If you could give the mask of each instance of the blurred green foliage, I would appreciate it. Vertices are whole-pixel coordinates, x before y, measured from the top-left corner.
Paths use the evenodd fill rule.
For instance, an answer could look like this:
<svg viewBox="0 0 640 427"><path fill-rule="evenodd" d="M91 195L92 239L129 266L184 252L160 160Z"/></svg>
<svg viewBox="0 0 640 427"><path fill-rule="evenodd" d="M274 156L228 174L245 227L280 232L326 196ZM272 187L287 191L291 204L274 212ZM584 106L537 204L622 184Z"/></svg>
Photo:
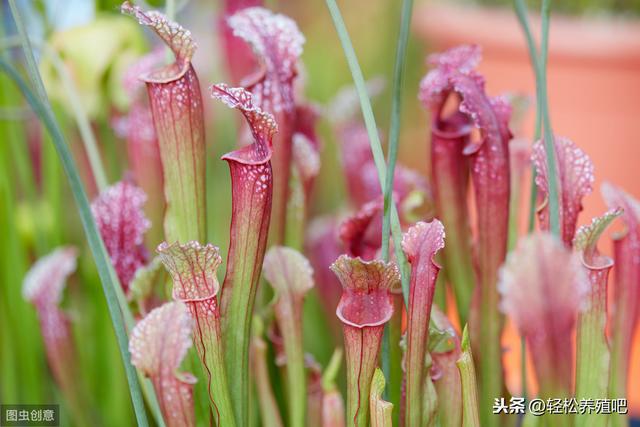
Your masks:
<svg viewBox="0 0 640 427"><path fill-rule="evenodd" d="M129 105L128 95L122 86L121 78L124 71L143 55L148 48L137 24L127 17L110 14L98 14L91 23L52 34L48 41L50 47L67 66L68 71L74 78L82 107L90 118L105 118L111 105L120 110L126 110ZM64 106L66 110L72 111L70 102L63 83L54 66L52 58L45 56L40 64L40 71L50 100Z"/></svg>

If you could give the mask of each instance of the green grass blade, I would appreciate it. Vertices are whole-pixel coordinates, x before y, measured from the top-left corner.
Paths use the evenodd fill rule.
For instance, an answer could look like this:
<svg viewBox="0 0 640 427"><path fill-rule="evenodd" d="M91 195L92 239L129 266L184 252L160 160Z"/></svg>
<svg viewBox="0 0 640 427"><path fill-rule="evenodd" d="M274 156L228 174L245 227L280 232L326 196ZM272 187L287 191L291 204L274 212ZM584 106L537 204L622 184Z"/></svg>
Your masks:
<svg viewBox="0 0 640 427"><path fill-rule="evenodd" d="M542 120L539 83L537 78L539 69L537 48L529 25L526 6L524 0L514 0L514 6L517 17L524 33L529 53L530 60L536 77L536 106L535 131L534 140L538 140L541 136ZM528 233L532 233L535 228L535 218L537 203L537 186L535 182L536 176L536 170L532 166L531 171L532 175L531 180L528 219ZM521 395L527 399L526 348L526 340L522 337L520 341L521 358L520 362L521 374Z"/></svg>
<svg viewBox="0 0 640 427"><path fill-rule="evenodd" d="M413 0L403 0L402 7L400 28L397 45L392 87L392 98L390 124L388 141L387 162L387 171L383 194L384 194L384 213L382 229L382 254L383 260L387 261L389 257L389 237L391 214L390 208L392 200L393 185L398 152L401 118L402 97L405 71L406 65L406 56L413 5Z"/></svg>
<svg viewBox="0 0 640 427"><path fill-rule="evenodd" d="M558 185L555 154L553 147L553 133L550 120L547 95L547 78L546 73L548 50L548 42L550 6L548 0L542 1L542 27L541 50L538 52L528 21L525 0L514 0L514 6L518 20L523 30L529 51L529 55L536 78L536 96L537 100L536 109L535 134L534 139L539 140L544 129L545 148L549 173L549 205L551 230L555 235L560 235ZM535 169L532 174L529 220L529 232L533 231L534 227L535 212L537 195L537 188L535 184Z"/></svg>
<svg viewBox="0 0 640 427"><path fill-rule="evenodd" d="M136 372L131 363L123 314L119 307L115 287L118 282L114 280L114 274L107 253L91 212L87 196L80 179L77 169L61 132L56 122L45 94L43 98L38 98L34 92L30 89L14 68L3 59L0 59L0 68L13 79L35 112L45 125L55 145L68 178L75 199L77 204L81 220L87 236L88 242L94 257L113 324L129 385L130 393L139 426L148 426L148 423ZM14 0L10 0L17 27L22 27L21 34L29 71L37 74L31 76L32 80L37 82L36 87L43 88L35 63L26 34L24 34L24 25L16 9Z"/></svg>
<svg viewBox="0 0 640 427"><path fill-rule="evenodd" d="M47 99L47 95L42 81L40 77L38 67L34 57L30 39L27 33L27 30L23 21L19 10L16 4L15 0L9 0L10 9L17 29L19 34L21 43L25 53L25 60L29 77L34 88L38 99Z"/></svg>
<svg viewBox="0 0 640 427"><path fill-rule="evenodd" d="M354 49L338 6L335 0L325 0L343 49L357 91L374 161L376 167L381 188L385 188L387 169L374 115L367 93L365 81ZM409 287L409 267L401 247L401 228L395 203L391 200L390 207L391 220L390 225L394 243L394 251L402 276L402 288L406 305L408 301Z"/></svg>
<svg viewBox="0 0 640 427"><path fill-rule="evenodd" d="M559 189L557 173L553 134L549 113L547 89L547 75L546 70L547 66L548 48L549 23L550 15L550 4L549 0L543 0L541 10L542 23L541 21L542 30L540 58L539 65L538 78L540 89L540 104L544 134L544 141L548 167L549 205L550 225L552 233L557 236L560 236L559 199Z"/></svg>
<svg viewBox="0 0 640 427"><path fill-rule="evenodd" d="M463 331L461 346L462 353L456 362L460 375L462 387L463 413L463 418L462 427L479 427L480 423L478 411L478 394L475 371L467 326L466 324Z"/></svg>
<svg viewBox="0 0 640 427"><path fill-rule="evenodd" d="M514 0L514 8L519 22L522 28L526 41L529 53L529 57L536 77L536 105L535 128L534 140L536 141L541 137L542 121L542 115L540 99L540 90L537 78L539 68L538 53L536 45L528 22L526 5L524 0ZM530 194L528 220L528 233L533 232L535 227L535 217L537 201L537 187L535 183L536 173L535 168L532 168L532 175L530 187Z"/></svg>
<svg viewBox="0 0 640 427"><path fill-rule="evenodd" d="M536 76L536 112L534 141L540 139L544 123L545 147L549 173L549 204L551 229L554 234L560 235L558 195L558 187L555 163L555 152L553 148L553 136L548 109L546 71L548 48L549 16L550 12L548 0L542 1L542 32L541 51L539 55L529 24L525 0L514 0L514 6L517 17L524 33L529 53L530 60ZM530 193L530 208L528 218L528 233L533 232L535 227L535 216L537 201L536 170L532 167L532 177ZM522 368L522 380L523 396L526 396L526 373L525 369L526 351L526 344L523 339L521 343L522 358L521 362Z"/></svg>
<svg viewBox="0 0 640 427"><path fill-rule="evenodd" d="M389 257L389 245L392 197L399 142L401 119L401 112L407 49L413 5L413 0L403 0L401 11L400 26L397 43L392 85L392 100L387 155L387 171L383 192L384 198L381 251L383 260L388 261ZM401 367L397 360L400 355L399 342L392 342L392 338L400 335L401 322L393 321L385 326L381 357L384 377L390 380L402 377ZM396 384L390 381L389 387L383 387L383 397L399 407L400 384ZM396 420L399 411L394 414ZM396 317L400 317L399 313Z"/></svg>

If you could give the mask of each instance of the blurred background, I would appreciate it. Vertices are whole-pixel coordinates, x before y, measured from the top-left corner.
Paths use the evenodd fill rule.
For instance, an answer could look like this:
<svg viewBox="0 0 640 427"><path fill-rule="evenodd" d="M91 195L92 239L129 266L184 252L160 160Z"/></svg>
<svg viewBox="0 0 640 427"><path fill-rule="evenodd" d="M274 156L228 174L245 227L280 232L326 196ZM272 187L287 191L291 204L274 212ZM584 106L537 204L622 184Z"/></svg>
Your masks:
<svg viewBox="0 0 640 427"><path fill-rule="evenodd" d="M105 425L133 425L126 382L98 278L78 220L67 183L52 145L12 84L4 75L0 76L0 288L0 403L42 403L61 400L49 376L34 309L21 297L21 282L32 261L64 243L81 248L78 271L71 279L63 304L74 320L74 332L80 346L82 371ZM594 159L597 189L587 198L580 225L606 210L598 190L604 179L621 186L637 198L640 193L640 0L557 0L553 2L548 77L551 120L555 133L571 138ZM127 168L124 142L114 133L112 117L128 108L129 100L121 85L122 70L151 48L153 39L130 18L119 16L120 1L60 0L34 1L19 1L36 46L47 46L39 51L41 70L54 107L79 164L87 171L87 163L64 84L56 75L55 64L45 50L50 48L66 67L96 134L110 183L120 180ZM452 1L440 2L416 0L405 84L399 161L428 176L429 116L417 100L418 83L426 71L425 55L462 43L479 43L485 55L480 70L486 77L489 94L507 93L527 97L535 106L533 74L522 34L509 0ZM227 250L230 192L227 166L218 157L235 146L236 116L208 98L208 85L227 80L217 38L219 1L177 0L178 21L193 32L199 46L193 62L203 87L207 136L209 241ZM271 0L266 5L295 19L306 37L302 71L307 99L325 106L343 86L351 84L351 77L323 0ZM366 77L391 79L399 18L399 2L387 0L348 0L339 2ZM322 165L312 208L312 216L335 212L344 206L345 194L336 142L329 125L324 119L319 126L323 140ZM519 394L519 340L510 327L505 334L505 360L509 369L508 384L514 394ZM636 334L632 365L630 406L640 416L640 333ZM8 49L15 31L6 0L1 0L3 54L20 61L19 51ZM386 89L375 101L375 114L383 134L387 133L390 93ZM528 108L514 130L518 137L533 138L534 108ZM322 364L329 358L326 345L317 346L311 338L307 343ZM306 332L317 341L334 339L326 329ZM163 9L164 0L147 0L147 7ZM536 14L532 12L532 27L536 35L540 24ZM603 239L602 252L611 253L610 242ZM524 196L522 229L528 207ZM87 186L91 197L95 196L95 187ZM540 7L537 2L529 2L532 9Z"/></svg>

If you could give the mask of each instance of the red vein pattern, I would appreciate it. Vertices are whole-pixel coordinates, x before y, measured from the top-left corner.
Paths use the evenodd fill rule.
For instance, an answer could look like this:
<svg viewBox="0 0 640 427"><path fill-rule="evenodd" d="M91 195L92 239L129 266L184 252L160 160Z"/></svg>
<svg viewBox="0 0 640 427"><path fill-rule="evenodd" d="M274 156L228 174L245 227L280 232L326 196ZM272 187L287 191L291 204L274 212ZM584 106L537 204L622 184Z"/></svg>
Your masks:
<svg viewBox="0 0 640 427"><path fill-rule="evenodd" d="M382 224L383 202L382 198L378 197L370 202L366 203L353 215L347 218L340 224L339 231L339 236L349 256L362 258L364 260L371 260L375 258L381 246L381 239L382 235L381 230Z"/></svg>
<svg viewBox="0 0 640 427"><path fill-rule="evenodd" d="M587 154L569 139L561 137L554 137L554 144L555 154L557 161L556 166L559 185L560 203L559 209L562 239L566 246L571 247L575 235L578 217L583 208L582 199L593 191L594 173L593 163ZM532 160L537 172L536 183L539 191L538 195L539 207L537 212L541 227L545 232L550 229L549 219L548 188L548 168L543 140L536 142L533 147Z"/></svg>
<svg viewBox="0 0 640 427"><path fill-rule="evenodd" d="M372 379L377 365L382 337L385 323L390 320L393 314L393 295L391 291L400 287L400 274L396 265L377 260L369 261L342 255L330 267L343 285L343 293L336 311L337 316L343 324L347 370L347 418L349 425L361 427L369 426L369 393Z"/></svg>
<svg viewBox="0 0 640 427"><path fill-rule="evenodd" d="M271 164L272 146L272 139L278 128L272 115L254 106L252 94L242 88L231 88L223 84L219 84L211 86L211 95L231 108L238 109L245 117L250 127L255 143L224 155L222 159L227 161L231 172L232 194L232 216L231 221L229 253L221 300L221 310L224 322L225 340L225 353L231 392L234 397L234 407L239 424L244 425L242 421L247 418L246 399L239 396L247 397L249 391L248 366L251 319L268 236L272 205L273 177Z"/></svg>
<svg viewBox="0 0 640 427"><path fill-rule="evenodd" d="M192 321L186 306L180 302L169 302L153 310L132 329L129 347L133 365L142 371L152 381L164 419L168 427L182 427L195 426L195 420L193 396L193 385L197 379L189 373L178 372L180 365L191 345L190 337L192 326Z"/></svg>
<svg viewBox="0 0 640 427"><path fill-rule="evenodd" d="M220 426L220 422L233 423L234 416L229 398L226 372L224 368L221 316L217 297L220 287L216 273L222 261L218 248L210 244L202 245L194 240L184 244L163 242L158 246L157 251L162 262L173 278L173 298L185 304L193 320L194 326L194 339L198 353L207 374L209 395L215 414L216 424Z"/></svg>
<svg viewBox="0 0 640 427"><path fill-rule="evenodd" d="M228 19L228 23L234 35L247 42L253 49L254 53L260 64L260 70L243 83L254 95L254 104L263 110L274 115L279 127L279 132L274 141L275 148L273 157L274 173L272 228L270 239L276 244L283 243L286 224L286 209L289 196L289 181L292 164L292 139L296 124L296 109L294 83L297 73L297 65L305 39L292 19L280 14L275 14L263 7L253 7L240 10Z"/></svg>
<svg viewBox="0 0 640 427"><path fill-rule="evenodd" d="M103 190L91 205L92 212L123 290L128 293L130 284L137 270L147 263L149 256L144 244L144 235L150 226L150 224L143 211L143 206L146 201L146 195L141 189L130 182L125 180Z"/></svg>
<svg viewBox="0 0 640 427"><path fill-rule="evenodd" d="M165 50L156 48L129 67L124 73L122 84L131 100L131 106L126 116L117 119L114 126L121 137L126 139L128 159L134 182L147 194L147 202L145 206L145 213L150 220L152 227L146 237L149 247L155 247L162 239L162 226L165 208L163 191L164 185L163 170L157 136L155 130L152 114L145 95L142 91L145 85L139 78L151 71L159 65L165 57Z"/></svg>
<svg viewBox="0 0 640 427"><path fill-rule="evenodd" d="M427 351L427 346L429 322L437 278L440 267L434 260L436 253L444 247L445 232L442 223L436 219L429 223L419 222L404 234L402 242L402 247L411 266L411 278L407 317L407 348L405 356L406 384L405 422L409 425L420 425L424 423L422 403L423 395L427 393L423 388L424 381L428 374L425 368L425 358Z"/></svg>
<svg viewBox="0 0 640 427"><path fill-rule="evenodd" d="M464 154L465 147L469 144L472 127L470 118L459 110L445 117L443 110L446 101L454 93L451 86L446 80L446 70L438 67L428 73L421 83L419 97L425 107L431 111L432 118L431 133L431 179L437 216L444 224L448 237L447 248L444 249L444 265L451 281L457 304L461 325L467 322L471 297L476 281L472 258L469 208L467 203L469 183L470 163ZM472 57L464 59L463 64L469 62L473 63L479 61L479 53L473 48L466 53Z"/></svg>
<svg viewBox="0 0 640 427"><path fill-rule="evenodd" d="M133 15L141 25L149 26L171 48L176 58L172 64L145 74L141 77L146 83L161 156L165 183L164 187L166 206L164 225L165 237L170 241L204 240L206 229L205 196L205 148L203 107L198 78L191 64L191 59L197 47L189 31L155 11L144 12L138 7L126 2L121 7L122 12Z"/></svg>

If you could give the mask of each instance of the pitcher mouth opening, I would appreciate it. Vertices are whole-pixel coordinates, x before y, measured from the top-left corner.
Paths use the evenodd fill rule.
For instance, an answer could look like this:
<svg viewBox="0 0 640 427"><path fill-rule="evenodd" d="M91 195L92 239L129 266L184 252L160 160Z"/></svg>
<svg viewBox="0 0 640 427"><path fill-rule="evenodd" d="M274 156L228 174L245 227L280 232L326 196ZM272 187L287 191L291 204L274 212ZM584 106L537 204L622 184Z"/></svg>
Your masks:
<svg viewBox="0 0 640 427"><path fill-rule="evenodd" d="M438 117L433 119L431 125L431 131L436 137L444 139L457 139L470 136L474 127L470 122L468 116L460 112L456 112L444 118Z"/></svg>

